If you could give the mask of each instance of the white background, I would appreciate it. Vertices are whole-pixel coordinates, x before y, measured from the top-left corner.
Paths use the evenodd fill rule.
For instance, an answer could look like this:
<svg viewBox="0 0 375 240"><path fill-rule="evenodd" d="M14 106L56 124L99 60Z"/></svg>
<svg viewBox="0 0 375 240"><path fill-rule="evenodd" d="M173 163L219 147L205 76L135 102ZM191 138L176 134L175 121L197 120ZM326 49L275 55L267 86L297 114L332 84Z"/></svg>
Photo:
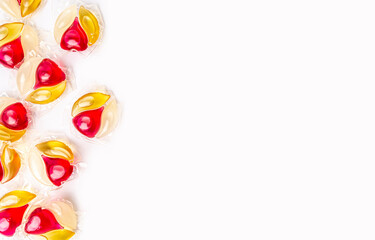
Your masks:
<svg viewBox="0 0 375 240"><path fill-rule="evenodd" d="M104 84L114 91L123 108L121 125L105 144L92 144L77 139L85 166L78 176L54 195L60 195L74 202L80 214L81 224L75 239L85 240L102 239L136 240L259 239L315 239L375 239L375 233L375 90L375 1L346 1L322 0L318 1L236 0L231 1L189 0L131 1L97 0L105 20L105 34L102 44L89 56L65 56L76 75L76 92L95 84ZM55 106L53 110L34 121L35 128L41 131L65 131L71 137L68 118L64 114L76 93L72 93ZM34 17L35 25L46 31L51 31L54 22L49 21L52 6L48 5ZM14 80L8 70L1 69L1 78ZM0 89L9 91L6 85Z"/></svg>

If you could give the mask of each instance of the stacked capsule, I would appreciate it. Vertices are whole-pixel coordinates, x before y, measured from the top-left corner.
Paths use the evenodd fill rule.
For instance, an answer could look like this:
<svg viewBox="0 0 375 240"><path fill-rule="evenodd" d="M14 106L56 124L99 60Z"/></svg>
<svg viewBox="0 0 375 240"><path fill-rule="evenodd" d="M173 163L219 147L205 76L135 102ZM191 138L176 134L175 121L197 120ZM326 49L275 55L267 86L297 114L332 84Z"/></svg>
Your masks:
<svg viewBox="0 0 375 240"><path fill-rule="evenodd" d="M13 186L12 183L24 181L24 177L29 173L33 180L31 184L38 184L37 189L29 184L16 189L11 189L0 198L0 234L9 237L18 235L35 239L60 240L67 240L74 236L77 228L77 215L71 203L65 200L45 197L59 189L67 182L71 180L77 171L78 165L77 149L68 138L51 136L44 138L32 139L28 134L33 119L42 106L52 108L52 104L67 95L66 91L71 83L71 72L59 58L55 58L50 48L44 48L39 43L39 37L37 31L28 21L43 5L43 0L1 0L0 8L17 20L0 26L0 64L12 71L18 71L15 75L19 95L12 97L3 94L0 98L0 184L6 186ZM67 122L78 138L94 141L108 136L117 126L119 119L119 110L117 101L113 94L105 88L82 92L71 106L70 118ZM80 52L91 51L101 38L103 28L100 15L97 11L83 4L76 4L68 7L59 14L54 25L53 34L56 44L56 52L63 54L69 52ZM29 146L22 151L17 148L21 145ZM40 188L47 190L49 194L44 194Z"/></svg>

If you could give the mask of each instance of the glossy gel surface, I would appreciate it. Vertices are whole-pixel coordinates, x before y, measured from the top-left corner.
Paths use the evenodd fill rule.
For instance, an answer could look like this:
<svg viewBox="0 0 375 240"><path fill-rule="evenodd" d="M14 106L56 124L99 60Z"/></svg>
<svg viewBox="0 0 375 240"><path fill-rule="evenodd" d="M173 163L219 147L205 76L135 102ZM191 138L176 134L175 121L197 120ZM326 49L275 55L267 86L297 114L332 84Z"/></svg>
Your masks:
<svg viewBox="0 0 375 240"><path fill-rule="evenodd" d="M81 6L79 10L79 20L82 26L82 27L87 35L88 39L88 45L92 45L98 40L100 33L100 27L97 19L92 12L91 12L82 6Z"/></svg>
<svg viewBox="0 0 375 240"><path fill-rule="evenodd" d="M27 223L26 224L25 228L25 232L31 234L38 234L38 235L54 230L63 229L63 228L57 221L55 217L52 212L47 209L37 208L31 214Z"/></svg>
<svg viewBox="0 0 375 240"><path fill-rule="evenodd" d="M20 37L16 39L8 43L7 43L0 47L0 63L6 67L9 68L18 68L22 62L24 58L24 53L21 42L21 38Z"/></svg>
<svg viewBox="0 0 375 240"><path fill-rule="evenodd" d="M51 182L56 186L61 186L62 183L69 179L73 171L73 167L68 160L63 159L59 158L51 158L42 155L42 157L45 163L48 176Z"/></svg>
<svg viewBox="0 0 375 240"><path fill-rule="evenodd" d="M24 206L16 208L11 208L0 211L0 233L8 237L13 236L17 228L21 225L24 213L28 207L28 205L24 205Z"/></svg>
<svg viewBox="0 0 375 240"><path fill-rule="evenodd" d="M23 104L17 101L16 99L4 97L0 97L0 141L10 141L12 142L20 139L25 133L28 126L28 114L26 109Z"/></svg>
<svg viewBox="0 0 375 240"><path fill-rule="evenodd" d="M96 137L95 136L99 130L101 122L101 118L104 107L100 108L95 110L91 110L80 113L76 116L73 119L73 123L77 130L84 135L90 138Z"/></svg>
<svg viewBox="0 0 375 240"><path fill-rule="evenodd" d="M39 65L36 70L36 81L34 86L34 90L35 89L42 87L47 87L54 86L60 83L66 79L66 75L65 74L57 64L53 61L49 59L43 59L41 63Z"/></svg>
<svg viewBox="0 0 375 240"><path fill-rule="evenodd" d="M27 112L25 108L22 104L18 102L11 105L5 108L1 114L1 121L4 125L6 127L12 130L21 130L27 128L28 124L28 119Z"/></svg>
<svg viewBox="0 0 375 240"><path fill-rule="evenodd" d="M82 27L81 27L79 23L78 18L76 18L73 23L66 31L63 35L61 41L60 45L62 49L66 50L70 50L83 51L87 49L88 45L88 40L87 36Z"/></svg>
<svg viewBox="0 0 375 240"><path fill-rule="evenodd" d="M21 16L24 17L31 14L32 13L40 6L41 0L19 0L20 4Z"/></svg>

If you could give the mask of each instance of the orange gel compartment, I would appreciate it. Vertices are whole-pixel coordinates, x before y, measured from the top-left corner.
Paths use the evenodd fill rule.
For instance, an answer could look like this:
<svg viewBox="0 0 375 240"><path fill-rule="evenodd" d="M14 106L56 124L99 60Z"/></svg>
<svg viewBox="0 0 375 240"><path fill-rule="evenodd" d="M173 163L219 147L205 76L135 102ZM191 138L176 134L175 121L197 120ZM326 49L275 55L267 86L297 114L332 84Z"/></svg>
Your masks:
<svg viewBox="0 0 375 240"><path fill-rule="evenodd" d="M18 173L21 166L21 162L20 155L12 148L6 142L2 142L2 147L0 161L0 183L4 183L8 182L14 178Z"/></svg>

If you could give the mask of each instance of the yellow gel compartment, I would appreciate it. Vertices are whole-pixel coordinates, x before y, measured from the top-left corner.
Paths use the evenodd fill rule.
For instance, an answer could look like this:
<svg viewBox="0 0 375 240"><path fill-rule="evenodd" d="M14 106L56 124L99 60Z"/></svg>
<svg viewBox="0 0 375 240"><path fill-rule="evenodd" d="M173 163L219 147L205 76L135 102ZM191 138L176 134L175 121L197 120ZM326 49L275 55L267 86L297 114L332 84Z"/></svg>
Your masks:
<svg viewBox="0 0 375 240"><path fill-rule="evenodd" d="M80 113L84 111L97 109L101 107L109 100L110 96L106 94L98 92L92 92L94 93L89 93L84 95L77 100L74 104L72 110L72 115L73 117Z"/></svg>
<svg viewBox="0 0 375 240"><path fill-rule="evenodd" d="M15 208L23 206L27 204L36 197L36 195L32 193L26 191L20 190L15 190L4 195L0 200L0 210L2 210L8 208Z"/></svg>
<svg viewBox="0 0 375 240"><path fill-rule="evenodd" d="M24 24L19 22L14 22L16 23L10 23L4 24L0 26L0 46L2 46L16 39L21 35Z"/></svg>
<svg viewBox="0 0 375 240"><path fill-rule="evenodd" d="M79 18L81 25L88 37L88 45L92 45L98 40L100 33L100 27L97 19L94 14L93 14L88 10L81 6L79 10Z"/></svg>
<svg viewBox="0 0 375 240"><path fill-rule="evenodd" d="M4 125L0 124L0 140L3 141L11 141L11 142L19 140L26 132L26 130L13 130L9 129L6 127Z"/></svg>
<svg viewBox="0 0 375 240"><path fill-rule="evenodd" d="M26 100L35 104L47 104L52 102L61 96L64 91L66 87L66 81L64 81L55 86L47 87L42 87L35 90L31 93L30 93L26 99Z"/></svg>
<svg viewBox="0 0 375 240"><path fill-rule="evenodd" d="M73 237L76 234L73 232L65 229L61 229L59 230L55 230L42 234L42 236L46 238L48 240L67 240Z"/></svg>
<svg viewBox="0 0 375 240"><path fill-rule="evenodd" d="M39 6L41 2L41 0L22 0L21 3L20 7L21 11L21 16L24 17L34 12Z"/></svg>
<svg viewBox="0 0 375 240"><path fill-rule="evenodd" d="M55 158L60 158L68 160L72 162L74 158L74 155L72 151L65 143L56 140L52 140L50 141L44 142L36 145L36 147L40 152L48 157Z"/></svg>

